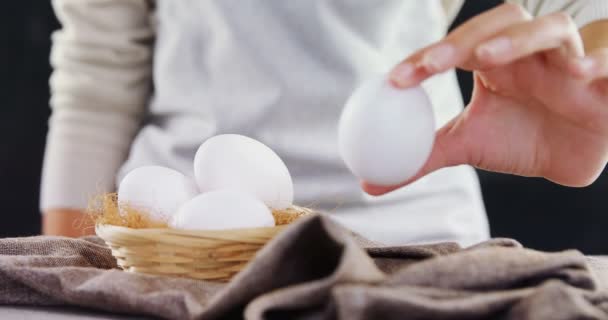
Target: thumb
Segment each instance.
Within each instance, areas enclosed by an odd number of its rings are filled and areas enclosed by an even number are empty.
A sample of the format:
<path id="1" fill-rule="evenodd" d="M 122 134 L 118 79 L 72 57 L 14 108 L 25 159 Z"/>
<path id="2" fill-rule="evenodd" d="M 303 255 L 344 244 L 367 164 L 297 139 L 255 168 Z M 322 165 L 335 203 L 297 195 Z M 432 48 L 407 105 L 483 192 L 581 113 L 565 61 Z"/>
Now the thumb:
<path id="1" fill-rule="evenodd" d="M 414 182 L 430 173 L 442 168 L 466 163 L 466 149 L 460 134 L 462 123 L 461 118 L 461 114 L 437 131 L 435 141 L 430 155 L 423 167 L 411 178 L 397 185 L 391 186 L 382 186 L 362 181 L 361 184 L 362 189 L 367 193 L 374 196 L 379 196 L 393 191 Z"/>

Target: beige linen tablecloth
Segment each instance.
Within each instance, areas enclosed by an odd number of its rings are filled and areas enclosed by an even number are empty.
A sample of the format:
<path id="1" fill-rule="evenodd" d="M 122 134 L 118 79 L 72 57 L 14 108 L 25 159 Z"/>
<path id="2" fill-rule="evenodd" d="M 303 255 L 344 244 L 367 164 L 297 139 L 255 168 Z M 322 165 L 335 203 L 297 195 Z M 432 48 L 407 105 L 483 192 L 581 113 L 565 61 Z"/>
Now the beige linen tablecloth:
<path id="1" fill-rule="evenodd" d="M 465 249 L 451 242 L 424 246 L 380 247 L 359 241 L 349 232 L 322 216 L 313 216 L 301 220 L 288 228 L 261 251 L 248 267 L 228 284 L 129 273 L 118 270 L 109 250 L 97 237 L 74 239 L 51 237 L 0 239 L 0 305 L 75 306 L 113 312 L 177 319 L 389 319 L 608 319 L 608 294 L 604 289 L 608 283 L 608 264 L 601 259 L 589 258 L 574 250 L 552 253 L 545 253 L 523 248 L 514 240 L 496 239 Z"/>

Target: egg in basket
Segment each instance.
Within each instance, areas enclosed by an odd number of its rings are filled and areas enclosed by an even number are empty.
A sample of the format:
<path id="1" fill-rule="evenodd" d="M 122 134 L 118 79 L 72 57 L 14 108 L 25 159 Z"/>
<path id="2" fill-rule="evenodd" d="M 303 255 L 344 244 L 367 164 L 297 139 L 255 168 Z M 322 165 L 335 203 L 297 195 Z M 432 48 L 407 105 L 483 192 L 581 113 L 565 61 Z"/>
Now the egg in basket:
<path id="1" fill-rule="evenodd" d="M 126 271 L 206 280 L 227 281 L 246 266 L 260 249 L 287 225 L 302 216 L 312 214 L 311 210 L 293 205 L 293 184 L 289 173 L 284 163 L 270 148 L 252 138 L 231 134 L 214 136 L 203 143 L 197 152 L 194 161 L 194 180 L 175 170 L 158 166 L 147 166 L 134 169 L 121 180 L 117 194 L 105 194 L 94 200 L 89 210 L 96 220 L 96 232 L 109 246 L 120 267 Z"/>

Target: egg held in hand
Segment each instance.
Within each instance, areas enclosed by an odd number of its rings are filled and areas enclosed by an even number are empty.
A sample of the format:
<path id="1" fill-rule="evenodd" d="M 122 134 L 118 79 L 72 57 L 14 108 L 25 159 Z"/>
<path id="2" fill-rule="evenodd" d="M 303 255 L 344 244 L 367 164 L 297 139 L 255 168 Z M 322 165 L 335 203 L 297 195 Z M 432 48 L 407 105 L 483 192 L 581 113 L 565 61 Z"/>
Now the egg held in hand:
<path id="1" fill-rule="evenodd" d="M 274 217 L 268 207 L 254 196 L 238 190 L 215 190 L 200 195 L 183 204 L 178 211 L 169 222 L 170 227 L 177 229 L 194 230 L 217 230 L 246 228 L 269 227 L 273 227 L 275 223 Z"/>
<path id="2" fill-rule="evenodd" d="M 196 181 L 201 192 L 206 192 L 223 189 L 239 190 L 254 196 L 266 204 L 270 208 L 279 210 L 287 208 L 292 205 L 294 193 L 292 179 L 286 166 L 276 153 L 260 142 L 244 136 L 233 134 L 222 134 L 208 139 L 200 147 L 195 155 L 194 166 Z"/>
<path id="3" fill-rule="evenodd" d="M 118 193 L 118 201 L 120 206 L 127 206 L 139 211 L 147 213 L 149 217 L 155 220 L 166 221 L 175 213 L 182 204 L 193 198 L 199 193 L 195 183 L 183 174 L 175 170 L 160 166 L 143 166 L 135 169 L 129 172 L 122 180 L 119 186 Z"/>
<path id="4" fill-rule="evenodd" d="M 352 95 L 347 102 L 340 119 L 338 131 L 338 142 L 341 156 L 347 166 L 355 176 L 369 183 L 385 186 L 391 186 L 404 182 L 415 175 L 422 167 L 430 155 L 435 137 L 435 122 L 431 102 L 425 91 L 419 86 L 406 89 L 398 89 L 393 87 L 385 76 L 378 76 L 363 83 Z"/>

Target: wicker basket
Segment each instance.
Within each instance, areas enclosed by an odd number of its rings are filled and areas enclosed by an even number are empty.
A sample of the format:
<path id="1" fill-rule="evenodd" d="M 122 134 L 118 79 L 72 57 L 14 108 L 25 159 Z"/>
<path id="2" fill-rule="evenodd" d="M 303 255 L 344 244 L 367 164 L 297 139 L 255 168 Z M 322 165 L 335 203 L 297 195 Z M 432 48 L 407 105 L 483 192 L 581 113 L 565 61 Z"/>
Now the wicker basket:
<path id="1" fill-rule="evenodd" d="M 122 269 L 132 272 L 220 281 L 227 281 L 246 266 L 260 248 L 286 227 L 287 224 L 304 215 L 311 214 L 310 210 L 297 207 L 274 213 L 277 226 L 273 227 L 211 231 L 189 231 L 166 228 L 148 229 L 136 229 L 99 223 L 96 227 L 96 234 L 101 237 L 112 250 L 113 255 Z"/>

